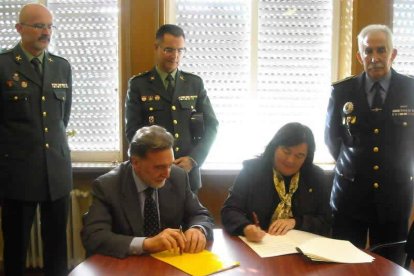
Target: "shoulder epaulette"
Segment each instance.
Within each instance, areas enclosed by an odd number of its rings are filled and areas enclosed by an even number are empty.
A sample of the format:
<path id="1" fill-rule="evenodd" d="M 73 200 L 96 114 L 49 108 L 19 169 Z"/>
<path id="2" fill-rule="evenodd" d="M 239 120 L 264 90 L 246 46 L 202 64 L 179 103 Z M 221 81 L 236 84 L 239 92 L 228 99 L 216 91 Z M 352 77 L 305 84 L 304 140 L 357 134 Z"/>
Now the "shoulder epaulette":
<path id="1" fill-rule="evenodd" d="M 350 76 L 345 78 L 332 83 L 332 85 L 336 85 L 341 83 L 344 82 L 348 81 L 354 78 L 356 76 L 354 75 Z"/>
<path id="2" fill-rule="evenodd" d="M 149 74 L 151 71 L 143 71 L 145 72 L 141 72 L 131 77 L 131 79 L 133 79 L 139 77 L 143 77 Z"/>
<path id="3" fill-rule="evenodd" d="M 9 49 L 5 48 L 1 49 L 0 50 L 0 54 L 4 54 L 9 53 L 13 51 L 13 48 Z"/>
<path id="4" fill-rule="evenodd" d="M 48 52 L 48 55 L 58 59 L 61 59 L 66 61 L 69 62 L 67 59 L 61 56 L 54 54 L 50 52 Z"/>

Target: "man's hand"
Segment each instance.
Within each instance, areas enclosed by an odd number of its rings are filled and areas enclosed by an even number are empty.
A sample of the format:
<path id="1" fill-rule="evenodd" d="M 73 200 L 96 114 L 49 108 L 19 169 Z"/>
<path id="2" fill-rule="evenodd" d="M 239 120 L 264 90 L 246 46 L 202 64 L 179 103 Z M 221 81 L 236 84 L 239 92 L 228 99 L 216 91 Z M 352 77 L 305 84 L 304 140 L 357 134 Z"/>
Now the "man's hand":
<path id="1" fill-rule="evenodd" d="M 286 234 L 289 230 L 293 229 L 296 223 L 295 219 L 291 218 L 292 219 L 279 219 L 273 222 L 269 228 L 268 233 L 272 235 L 282 235 Z"/>
<path id="2" fill-rule="evenodd" d="M 260 242 L 263 238 L 265 236 L 266 232 L 261 229 L 260 227 L 253 224 L 249 224 L 251 225 L 247 225 L 243 230 L 244 235 L 248 241 L 256 242 Z"/>
<path id="3" fill-rule="evenodd" d="M 179 229 L 175 229 L 167 228 L 161 232 L 157 235 L 153 237 L 146 238 L 143 243 L 143 250 L 150 253 L 160 252 L 166 250 L 178 253 L 181 247 L 182 249 L 186 248 L 186 242 L 185 238 L 182 234 Z"/>
<path id="4" fill-rule="evenodd" d="M 182 168 L 188 173 L 192 170 L 193 166 L 193 162 L 189 156 L 184 156 L 174 160 L 174 164 Z"/>
<path id="5" fill-rule="evenodd" d="M 196 253 L 200 252 L 205 248 L 206 244 L 206 238 L 204 234 L 201 229 L 195 228 L 189 228 L 185 233 L 186 241 L 186 245 L 184 251 L 188 253 Z"/>

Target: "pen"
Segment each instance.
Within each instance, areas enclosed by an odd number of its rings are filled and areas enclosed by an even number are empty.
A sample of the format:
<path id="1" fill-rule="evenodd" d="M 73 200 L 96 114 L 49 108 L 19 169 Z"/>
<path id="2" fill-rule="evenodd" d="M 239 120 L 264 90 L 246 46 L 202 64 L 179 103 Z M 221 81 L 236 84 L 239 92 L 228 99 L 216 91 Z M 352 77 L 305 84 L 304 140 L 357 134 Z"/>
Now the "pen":
<path id="1" fill-rule="evenodd" d="M 182 230 L 182 225 L 180 225 L 180 229 L 179 227 L 181 235 L 183 236 L 184 234 Z M 183 248 L 179 247 L 179 254 L 182 255 L 182 249 Z"/>
<path id="2" fill-rule="evenodd" d="M 256 213 L 253 211 L 252 214 L 254 224 L 258 227 L 260 227 L 259 221 Z"/>

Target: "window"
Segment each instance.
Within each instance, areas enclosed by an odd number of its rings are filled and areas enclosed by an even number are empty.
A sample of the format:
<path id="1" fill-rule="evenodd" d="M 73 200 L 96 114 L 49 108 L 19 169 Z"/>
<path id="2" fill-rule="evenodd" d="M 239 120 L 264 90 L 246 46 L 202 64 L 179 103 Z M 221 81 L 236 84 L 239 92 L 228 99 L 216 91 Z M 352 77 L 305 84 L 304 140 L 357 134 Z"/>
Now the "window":
<path id="1" fill-rule="evenodd" d="M 394 10 L 393 22 L 394 46 L 398 51 L 396 59 L 394 61 L 393 67 L 400 73 L 414 75 L 414 6 L 412 1 L 408 0 L 394 0 L 394 5 L 393 12 Z"/>
<path id="2" fill-rule="evenodd" d="M 71 118 L 68 128 L 76 131 L 76 135 L 69 138 L 73 161 L 107 161 L 120 160 L 120 131 L 118 77 L 119 73 L 118 66 L 118 0 L 49 0 L 40 2 L 47 2 L 47 6 L 54 13 L 54 24 L 58 27 L 53 33 L 49 51 L 68 59 L 72 66 L 73 74 L 73 98 Z M 34 1 L 24 1 L 8 0 L 2 2 L 0 10 L 1 19 L 0 24 L 2 35 L 1 48 L 12 48 L 19 40 L 19 36 L 14 28 L 20 8 L 25 4 Z"/>
<path id="3" fill-rule="evenodd" d="M 231 166 L 239 167 L 242 160 L 250 158 L 261 153 L 268 142 L 282 125 L 289 122 L 297 121 L 307 125 L 313 130 L 317 143 L 316 162 L 330 162 L 331 158 L 323 141 L 324 124 L 327 104 L 330 93 L 332 56 L 333 2 L 328 0 L 312 0 L 294 1 L 272 0 L 247 1 L 242 0 L 176 0 L 169 10 L 171 21 L 181 26 L 186 33 L 186 46 L 188 50 L 181 68 L 187 71 L 194 72 L 202 77 L 220 123 L 218 135 L 204 167 L 221 168 Z"/>

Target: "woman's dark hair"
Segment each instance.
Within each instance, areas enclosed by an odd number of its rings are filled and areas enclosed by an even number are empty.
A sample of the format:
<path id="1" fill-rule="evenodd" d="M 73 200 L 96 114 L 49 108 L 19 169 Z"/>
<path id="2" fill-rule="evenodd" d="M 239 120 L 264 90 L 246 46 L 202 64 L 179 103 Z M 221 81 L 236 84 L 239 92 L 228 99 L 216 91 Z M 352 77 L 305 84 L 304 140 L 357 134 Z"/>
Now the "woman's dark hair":
<path id="1" fill-rule="evenodd" d="M 274 154 L 277 147 L 282 146 L 286 147 L 290 147 L 298 145 L 302 143 L 307 143 L 308 149 L 307 156 L 302 167 L 307 167 L 311 165 L 313 161 L 314 157 L 315 147 L 315 142 L 313 134 L 309 127 L 296 122 L 292 122 L 287 124 L 280 128 L 268 144 L 265 149 L 264 153 L 261 155 L 264 166 L 273 166 L 274 160 Z"/>

